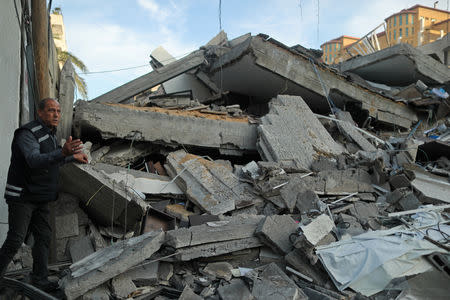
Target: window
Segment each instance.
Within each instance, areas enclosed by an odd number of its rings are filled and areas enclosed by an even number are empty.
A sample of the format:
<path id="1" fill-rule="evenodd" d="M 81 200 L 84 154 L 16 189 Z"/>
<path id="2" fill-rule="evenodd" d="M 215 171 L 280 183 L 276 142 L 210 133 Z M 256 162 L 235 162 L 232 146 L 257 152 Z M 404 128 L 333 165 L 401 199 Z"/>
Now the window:
<path id="1" fill-rule="evenodd" d="M 405 23 L 407 26 L 409 18 L 409 14 L 406 14 L 405 17 Z"/>
<path id="2" fill-rule="evenodd" d="M 403 19 L 401 14 L 400 16 L 399 14 L 399 26 L 403 25 L 402 24 L 402 19 Z"/>
<path id="3" fill-rule="evenodd" d="M 396 40 L 396 30 L 394 28 L 394 34 L 393 32 L 394 40 Z"/>
<path id="4" fill-rule="evenodd" d="M 408 34 L 409 28 L 405 28 L 405 37 L 408 37 Z"/>
<path id="5" fill-rule="evenodd" d="M 334 51 L 336 51 L 336 48 L 337 44 L 334 44 Z"/>
<path id="6" fill-rule="evenodd" d="M 392 19 L 390 19 L 388 20 L 389 24 L 389 28 L 393 27 L 392 26 Z"/>
<path id="7" fill-rule="evenodd" d="M 414 24 L 414 15 L 411 15 L 411 24 Z"/>
<path id="8" fill-rule="evenodd" d="M 414 27 L 411 27 L 411 34 L 414 35 Z"/>
<path id="9" fill-rule="evenodd" d="M 397 16 L 394 16 L 394 27 L 397 25 L 396 22 L 397 24 L 396 19 L 397 21 Z"/>
<path id="10" fill-rule="evenodd" d="M 431 20 L 432 24 L 433 23 L 437 20 L 433 18 Z"/>
<path id="11" fill-rule="evenodd" d="M 329 61 L 331 64 L 332 60 L 332 55 L 330 53 L 329 57 Z"/>
<path id="12" fill-rule="evenodd" d="M 337 46 L 338 52 L 340 50 L 341 46 L 341 44 L 338 44 Z"/>
<path id="13" fill-rule="evenodd" d="M 399 31 L 399 38 L 403 37 L 402 36 L 402 28 L 400 28 Z"/>

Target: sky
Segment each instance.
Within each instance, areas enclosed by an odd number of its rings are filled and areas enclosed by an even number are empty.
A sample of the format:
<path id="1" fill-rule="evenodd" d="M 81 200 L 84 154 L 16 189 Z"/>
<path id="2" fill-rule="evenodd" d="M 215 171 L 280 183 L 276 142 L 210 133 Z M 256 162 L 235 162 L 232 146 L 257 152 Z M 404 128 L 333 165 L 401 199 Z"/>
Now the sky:
<path id="1" fill-rule="evenodd" d="M 389 15 L 417 4 L 433 7 L 434 0 L 426 1 L 406 0 L 242 0 L 70 0 L 52 0 L 52 8 L 61 7 L 65 25 L 68 49 L 85 63 L 90 72 L 102 72 L 80 75 L 87 81 L 89 100 L 153 70 L 149 67 L 150 52 L 161 45 L 176 58 L 182 57 L 205 44 L 219 32 L 221 27 L 231 39 L 250 32 L 254 35 L 264 33 L 289 46 L 299 44 L 308 48 L 319 48 L 322 43 L 342 35 L 361 37 L 382 23 Z M 436 8 L 448 10 L 449 0 L 440 0 Z M 114 72 L 103 72 L 131 67 L 138 67 L 127 70 Z"/>

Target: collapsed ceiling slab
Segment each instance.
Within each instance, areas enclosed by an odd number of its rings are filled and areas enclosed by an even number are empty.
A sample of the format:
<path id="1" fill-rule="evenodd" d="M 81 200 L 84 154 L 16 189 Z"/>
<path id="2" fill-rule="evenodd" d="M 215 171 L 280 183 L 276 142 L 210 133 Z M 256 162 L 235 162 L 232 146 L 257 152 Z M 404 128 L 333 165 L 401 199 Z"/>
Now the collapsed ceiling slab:
<path id="1" fill-rule="evenodd" d="M 213 62 L 208 72 L 216 83 L 221 84 L 222 89 L 241 93 L 267 101 L 279 94 L 300 95 L 314 111 L 320 111 L 329 108 L 325 96 L 331 91 L 338 91 L 343 97 L 335 105 L 342 106 L 347 101 L 360 103 L 362 109 L 368 111 L 370 116 L 383 122 L 407 128 L 417 121 L 416 113 L 403 104 L 394 101 L 378 93 L 371 91 L 356 83 L 348 81 L 346 77 L 334 70 L 322 64 L 316 64 L 307 56 L 294 51 L 272 39 L 267 39 L 262 36 L 254 36 L 236 46 Z M 321 80 L 324 84 L 325 91 L 321 84 Z"/>
<path id="2" fill-rule="evenodd" d="M 75 111 L 73 127 L 77 135 L 81 136 L 83 132 L 96 131 L 103 139 L 120 138 L 129 140 L 153 142 L 171 146 L 185 145 L 212 149 L 216 149 L 225 154 L 238 155 L 248 152 L 256 152 L 257 129 L 255 124 L 250 124 L 247 117 L 233 117 L 202 113 L 195 111 L 187 111 L 171 110 L 153 107 L 137 107 L 130 105 L 80 102 Z"/>
<path id="3" fill-rule="evenodd" d="M 96 103 L 119 103 L 131 98 L 157 85 L 162 83 L 199 66 L 205 62 L 205 58 L 203 54 L 203 50 L 198 50 L 193 52 L 185 57 L 171 63 L 156 70 L 146 74 L 93 99 L 90 101 Z"/>
<path id="4" fill-rule="evenodd" d="M 350 72 L 355 73 L 367 80 L 387 84 L 391 86 L 405 86 L 416 82 L 420 80 L 427 84 L 442 84 L 450 80 L 450 74 L 448 67 L 409 45 L 409 44 L 402 43 L 391 47 L 387 48 L 365 56 L 356 57 L 352 59 L 342 62 L 339 66 L 340 72 Z"/>

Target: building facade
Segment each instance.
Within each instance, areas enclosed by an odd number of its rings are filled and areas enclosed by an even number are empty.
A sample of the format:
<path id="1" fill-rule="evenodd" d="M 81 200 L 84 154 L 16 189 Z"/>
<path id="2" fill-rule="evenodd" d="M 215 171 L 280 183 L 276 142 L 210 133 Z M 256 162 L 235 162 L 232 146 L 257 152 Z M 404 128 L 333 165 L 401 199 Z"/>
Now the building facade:
<path id="1" fill-rule="evenodd" d="M 445 10 L 420 5 L 416 5 L 405 9 L 391 15 L 384 20 L 384 31 L 366 36 L 362 39 L 352 37 L 344 36 L 328 41 L 320 46 L 323 52 L 322 61 L 328 64 L 334 64 L 348 59 L 356 55 L 363 55 L 392 46 L 399 43 L 407 43 L 414 47 L 431 43 L 443 37 L 449 32 L 450 20 L 450 12 Z M 341 45 L 336 47 L 336 51 L 333 44 Z M 347 40 L 347 45 L 343 42 Z M 349 40 L 352 43 L 348 44 Z"/>

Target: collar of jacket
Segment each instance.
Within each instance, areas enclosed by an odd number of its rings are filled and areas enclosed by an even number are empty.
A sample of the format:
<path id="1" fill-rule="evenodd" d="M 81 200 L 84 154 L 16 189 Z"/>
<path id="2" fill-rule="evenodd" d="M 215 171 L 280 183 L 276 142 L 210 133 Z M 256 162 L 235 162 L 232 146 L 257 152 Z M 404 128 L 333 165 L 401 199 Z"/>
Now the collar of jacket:
<path id="1" fill-rule="evenodd" d="M 56 133 L 57 129 L 56 127 L 49 127 L 38 117 L 37 116 L 37 121 L 43 126 L 43 130 L 47 131 L 45 132 L 53 135 L 57 134 Z"/>

